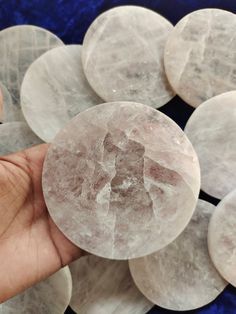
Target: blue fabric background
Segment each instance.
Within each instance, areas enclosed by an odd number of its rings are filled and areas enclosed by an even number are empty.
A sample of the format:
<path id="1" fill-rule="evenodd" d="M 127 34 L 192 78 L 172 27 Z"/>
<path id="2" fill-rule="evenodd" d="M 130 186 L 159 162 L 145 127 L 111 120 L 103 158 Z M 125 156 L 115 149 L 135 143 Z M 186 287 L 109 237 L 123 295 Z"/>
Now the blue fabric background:
<path id="1" fill-rule="evenodd" d="M 145 6 L 158 12 L 175 24 L 185 15 L 193 11 L 198 9 L 211 7 L 225 9 L 230 11 L 236 13 L 236 0 L 139 0 L 50 0 L 0 0 L 0 30 L 10 26 L 21 24 L 31 24 L 43 27 L 55 33 L 67 44 L 77 43 L 81 44 L 85 33 L 92 21 L 101 13 L 112 7 L 129 4 Z M 187 312 L 192 314 L 236 314 L 236 289 L 230 286 L 212 303 L 198 310 Z M 183 128 L 193 109 L 177 97 L 160 109 L 172 118 Z M 168 311 L 155 306 L 148 314 L 160 314 L 175 313 L 172 311 Z M 201 198 L 205 199 L 217 205 L 218 201 L 201 192 Z M 67 313 L 73 313 L 70 309 Z"/>

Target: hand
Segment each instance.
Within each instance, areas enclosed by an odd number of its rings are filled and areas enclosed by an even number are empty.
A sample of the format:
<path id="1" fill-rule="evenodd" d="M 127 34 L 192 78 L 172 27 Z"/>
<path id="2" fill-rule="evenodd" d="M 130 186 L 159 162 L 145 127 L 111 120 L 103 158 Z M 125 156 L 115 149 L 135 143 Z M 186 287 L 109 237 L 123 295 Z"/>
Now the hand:
<path id="1" fill-rule="evenodd" d="M 81 250 L 72 244 L 59 230 L 53 222 L 49 215 L 44 201 L 41 182 L 43 161 L 48 148 L 48 144 L 43 144 L 21 152 L 7 156 L 0 157 L 0 303 L 17 294 L 36 283 L 46 278 L 81 255 Z"/>

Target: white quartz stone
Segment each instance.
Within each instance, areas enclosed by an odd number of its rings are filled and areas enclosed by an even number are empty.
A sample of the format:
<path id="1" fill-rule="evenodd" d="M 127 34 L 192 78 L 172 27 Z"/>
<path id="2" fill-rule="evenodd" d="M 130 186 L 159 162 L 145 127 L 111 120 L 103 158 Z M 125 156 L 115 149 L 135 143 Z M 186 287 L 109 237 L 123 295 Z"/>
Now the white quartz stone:
<path id="1" fill-rule="evenodd" d="M 44 281 L 27 290 L 23 293 L 9 300 L 4 303 L 0 304 L 0 314 L 64 314 L 64 312 L 68 306 L 71 298 L 72 292 L 72 284 L 71 275 L 68 267 L 65 267 Z"/>
<path id="2" fill-rule="evenodd" d="M 24 115 L 28 123 L 35 133 L 46 142 L 50 142 L 65 124 L 73 117 L 80 112 L 93 106 L 103 102 L 95 93 L 87 82 L 83 71 L 81 59 L 81 46 L 77 45 L 69 45 L 55 48 L 45 53 L 32 64 L 27 71 L 22 84 L 21 91 L 21 104 Z"/>
<path id="3" fill-rule="evenodd" d="M 209 227 L 208 236 L 208 243 L 210 255 L 214 264 L 223 277 L 236 288 L 236 190 L 234 190 L 224 198 L 218 205 L 211 219 Z"/>
<path id="4" fill-rule="evenodd" d="M 162 113 L 148 106 L 129 102 L 114 102 L 96 106 L 82 112 L 69 122 L 65 128 L 58 134 L 49 149 L 45 160 L 43 174 L 43 187 L 46 204 L 52 218 L 63 233 L 76 245 L 89 252 L 106 258 L 125 259 L 143 256 L 162 248 L 174 240 L 186 226 L 191 218 L 198 198 L 200 183 L 200 172 L 198 160 L 191 144 L 183 132 L 174 121 Z"/>
<path id="5" fill-rule="evenodd" d="M 197 108 L 192 115 L 186 125 L 185 132 L 192 143 L 196 151 L 199 158 L 201 169 L 201 188 L 207 193 L 217 198 L 221 199 L 236 187 L 236 92 L 234 91 L 217 96 L 207 101 Z"/>
<path id="6" fill-rule="evenodd" d="M 3 103 L 2 104 L 2 117 L 1 121 L 4 123 L 9 122 L 21 121 L 24 119 L 21 111 L 17 105 L 13 104 L 12 98 L 9 92 L 5 86 L 0 82 L 0 88 L 2 92 Z"/>
<path id="7" fill-rule="evenodd" d="M 3 108 L 3 96 L 2 87 L 0 84 L 0 122 L 2 122 Z"/>
<path id="8" fill-rule="evenodd" d="M 133 101 L 142 103 L 157 108 L 167 103 L 174 95 L 167 80 L 164 68 L 164 48 L 168 35 L 173 28 L 172 24 L 160 15 L 152 11 L 145 8 L 134 6 L 120 6 L 112 9 L 102 14 L 93 22 L 85 36 L 83 46 L 82 57 L 85 74 L 92 87 L 105 101 Z"/>
<path id="9" fill-rule="evenodd" d="M 20 111 L 20 88 L 24 75 L 30 64 L 40 56 L 40 55 L 54 47 L 63 45 L 63 42 L 55 35 L 45 29 L 30 25 L 22 25 L 18 26 L 15 26 L 5 29 L 0 32 L 0 80 L 8 89 L 12 97 L 14 105 L 17 105 Z"/>
<path id="10" fill-rule="evenodd" d="M 216 207 L 211 204 L 200 199 L 193 217 L 186 229 L 176 240 L 160 251 L 145 257 L 129 261 L 131 273 L 135 282 L 143 294 L 154 303 L 164 308 L 176 311 L 183 311 L 195 309 L 203 306 L 214 300 L 223 290 L 226 287 L 227 283 L 219 274 L 215 268 L 209 256 L 207 244 L 207 235 L 208 225 L 211 215 Z"/>
<path id="11" fill-rule="evenodd" d="M 26 123 L 22 122 L 8 122 L 10 123 L 5 123 L 0 125 L 0 156 L 1 156 L 17 152 L 27 148 L 29 148 L 35 145 L 39 144 L 43 143 L 42 142 L 31 130 Z"/>
<path id="12" fill-rule="evenodd" d="M 70 265 L 72 277 L 73 285 L 72 297 L 70 305 L 75 312 L 81 314 L 146 314 L 154 305 L 142 295 L 136 287 L 130 274 L 128 263 L 127 261 L 118 261 L 110 260 L 91 255 L 89 256 L 84 256 Z"/>
<path id="13" fill-rule="evenodd" d="M 168 79 L 176 93 L 182 97 L 191 106 L 196 107 L 211 97 L 236 89 L 236 38 L 235 34 L 236 24 L 236 18 L 235 14 L 223 10 L 215 9 L 203 9 L 191 13 L 183 18 L 175 27 L 169 36 L 165 50 L 165 66 Z"/>

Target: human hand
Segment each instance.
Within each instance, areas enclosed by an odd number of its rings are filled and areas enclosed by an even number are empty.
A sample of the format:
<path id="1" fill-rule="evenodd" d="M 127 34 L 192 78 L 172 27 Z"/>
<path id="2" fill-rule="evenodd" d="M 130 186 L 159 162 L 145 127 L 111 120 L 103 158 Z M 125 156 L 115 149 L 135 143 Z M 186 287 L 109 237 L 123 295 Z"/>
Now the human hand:
<path id="1" fill-rule="evenodd" d="M 21 292 L 36 283 L 46 278 L 81 255 L 81 250 L 71 243 L 60 231 L 56 226 L 50 217 L 45 204 L 43 196 L 41 183 L 43 162 L 48 148 L 46 143 L 18 153 L 2 157 L 0 157 L 0 303 Z"/>

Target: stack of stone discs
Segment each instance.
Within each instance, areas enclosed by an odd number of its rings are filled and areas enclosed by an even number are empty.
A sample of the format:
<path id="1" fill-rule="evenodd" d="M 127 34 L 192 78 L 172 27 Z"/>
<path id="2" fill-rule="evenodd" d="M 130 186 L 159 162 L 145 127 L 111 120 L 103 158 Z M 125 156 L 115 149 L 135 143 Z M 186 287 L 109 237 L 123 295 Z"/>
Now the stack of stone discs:
<path id="1" fill-rule="evenodd" d="M 232 13 L 217 9 L 207 9 L 196 11 L 186 16 L 174 26 L 158 13 L 138 6 L 120 6 L 101 14 L 90 26 L 85 36 L 83 44 L 64 45 L 62 41 L 49 31 L 33 26 L 16 26 L 0 31 L 0 50 L 3 57 L 0 61 L 0 139 L 0 155 L 9 154 L 45 142 L 51 143 L 45 158 L 42 183 L 45 201 L 50 215 L 56 225 L 72 243 L 89 253 L 52 277 L 0 306 L 4 314 L 17 313 L 62 313 L 69 304 L 79 314 L 144 314 L 156 304 L 166 309 L 181 311 L 197 309 L 215 300 L 229 283 L 236 287 L 236 52 L 236 17 Z M 177 95 L 194 109 L 183 131 L 174 121 L 162 112 L 162 107 Z M 200 189 L 215 199 L 217 206 L 199 198 Z M 181 109 L 175 106 L 173 116 Z"/>

